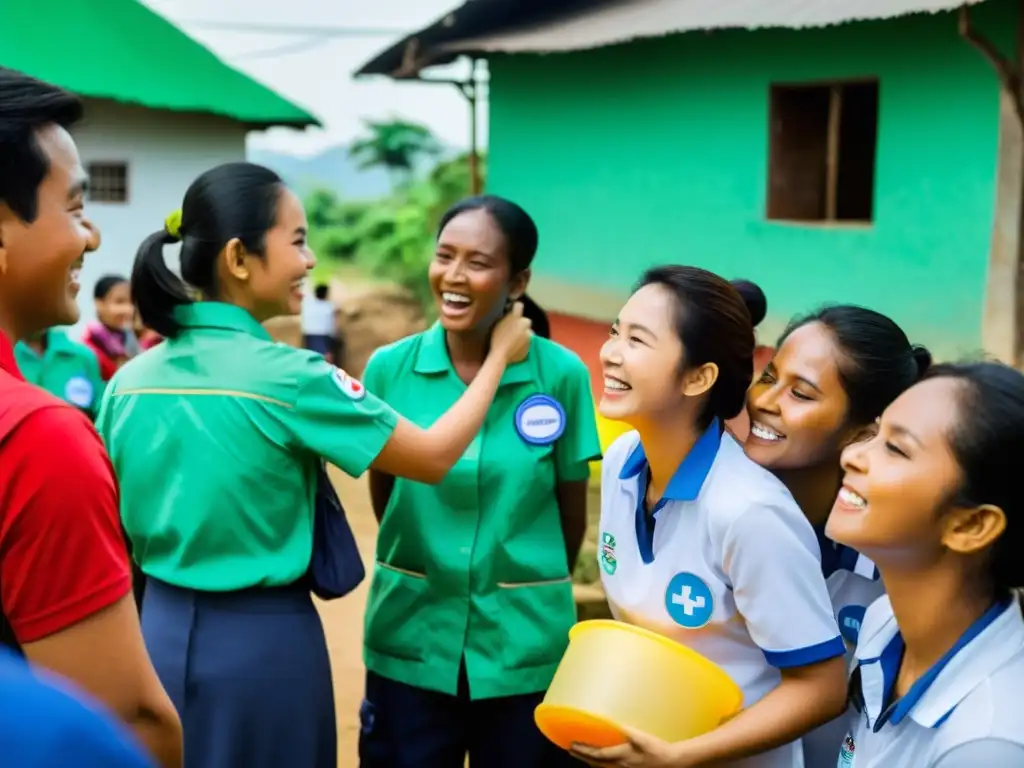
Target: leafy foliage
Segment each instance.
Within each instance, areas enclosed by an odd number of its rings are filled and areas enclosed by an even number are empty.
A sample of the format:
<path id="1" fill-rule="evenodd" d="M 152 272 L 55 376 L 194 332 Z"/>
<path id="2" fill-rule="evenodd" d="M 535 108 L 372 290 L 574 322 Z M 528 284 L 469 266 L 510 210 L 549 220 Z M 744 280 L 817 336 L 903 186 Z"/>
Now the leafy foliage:
<path id="1" fill-rule="evenodd" d="M 361 169 L 384 167 L 391 175 L 393 183 L 400 178 L 409 181 L 420 159 L 436 157 L 443 151 L 441 145 L 425 126 L 398 119 L 386 121 L 363 120 L 367 135 L 354 142 L 349 149 L 350 156 L 356 159 Z"/>
<path id="2" fill-rule="evenodd" d="M 409 178 L 406 183 L 395 187 L 389 196 L 375 201 L 346 201 L 327 190 L 315 190 L 307 196 L 305 204 L 311 231 L 311 244 L 325 270 L 330 269 L 331 264 L 354 263 L 374 277 L 401 285 L 415 295 L 429 314 L 433 307 L 427 280 L 427 270 L 433 255 L 437 224 L 446 209 L 468 194 L 471 187 L 468 153 L 452 158 L 439 161 L 423 179 Z M 427 152 L 427 147 L 437 147 L 437 142 L 424 127 L 425 136 L 408 123 L 369 123 L 380 143 L 367 144 L 367 162 L 383 165 L 394 163 L 393 167 L 408 172 L 411 166 L 398 158 L 400 151 L 392 157 L 378 147 L 387 147 L 389 141 L 397 141 L 403 152 Z M 479 159 L 481 177 L 484 172 L 485 160 L 481 155 Z M 396 132 L 402 141 L 394 138 Z"/>

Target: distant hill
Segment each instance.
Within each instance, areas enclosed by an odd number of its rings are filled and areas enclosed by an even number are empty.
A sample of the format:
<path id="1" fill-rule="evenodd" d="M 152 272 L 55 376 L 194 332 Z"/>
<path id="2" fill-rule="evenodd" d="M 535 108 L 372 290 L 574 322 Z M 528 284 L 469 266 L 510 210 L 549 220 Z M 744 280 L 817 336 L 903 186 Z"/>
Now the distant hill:
<path id="1" fill-rule="evenodd" d="M 355 161 L 349 156 L 348 145 L 337 145 L 312 156 L 302 157 L 261 149 L 248 149 L 247 160 L 266 166 L 277 172 L 302 198 L 315 189 L 329 189 L 345 199 L 370 199 L 386 195 L 391 187 L 388 175 L 383 169 L 360 170 Z M 447 146 L 442 157 L 450 157 L 458 151 Z M 421 168 L 422 173 L 434 163 L 428 161 L 427 168 Z"/>

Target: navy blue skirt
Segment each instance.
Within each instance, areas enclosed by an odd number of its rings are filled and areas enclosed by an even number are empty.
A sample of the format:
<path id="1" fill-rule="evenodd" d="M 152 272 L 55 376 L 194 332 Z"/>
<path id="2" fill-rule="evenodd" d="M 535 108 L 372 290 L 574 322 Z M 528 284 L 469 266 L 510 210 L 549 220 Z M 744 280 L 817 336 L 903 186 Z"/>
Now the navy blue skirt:
<path id="1" fill-rule="evenodd" d="M 143 636 L 157 672 L 181 718 L 184 731 L 185 768 L 337 768 L 336 724 L 330 664 L 322 624 L 307 588 L 292 587 L 213 593 L 183 589 L 149 578 L 146 584 L 142 616 Z"/>

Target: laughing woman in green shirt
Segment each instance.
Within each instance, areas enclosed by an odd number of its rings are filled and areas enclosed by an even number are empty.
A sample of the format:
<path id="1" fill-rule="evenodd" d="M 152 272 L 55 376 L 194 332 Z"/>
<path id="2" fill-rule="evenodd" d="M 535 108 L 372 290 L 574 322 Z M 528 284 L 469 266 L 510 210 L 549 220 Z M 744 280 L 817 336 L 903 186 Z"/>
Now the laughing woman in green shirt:
<path id="1" fill-rule="evenodd" d="M 98 411 L 104 387 L 97 358 L 91 350 L 83 344 L 72 341 L 62 330 L 50 329 L 36 336 L 18 343 L 15 349 L 15 356 L 20 370 L 29 382 L 41 387 L 84 412 L 90 419 L 94 419 Z"/>
<path id="2" fill-rule="evenodd" d="M 519 308 L 500 324 L 476 382 L 425 430 L 405 420 L 344 372 L 314 353 L 275 343 L 260 324 L 269 318 L 300 313 L 305 277 L 315 262 L 306 242 L 307 222 L 300 202 L 273 171 L 248 163 L 227 163 L 203 174 L 187 190 L 180 217 L 142 243 L 132 274 L 132 292 L 144 323 L 167 340 L 125 364 L 109 383 L 97 422 L 121 484 L 123 523 L 147 582 L 142 613 L 143 636 L 158 673 L 180 714 L 184 729 L 185 768 L 337 768 L 334 703 L 326 642 L 306 576 L 314 549 L 314 521 L 322 458 L 355 477 L 370 467 L 425 484 L 439 481 L 462 455 L 481 426 L 509 359 L 525 354 L 530 332 Z M 180 241 L 181 281 L 164 262 L 164 246 Z"/>
<path id="3" fill-rule="evenodd" d="M 573 352 L 544 338 L 535 338 L 526 359 L 507 368 L 481 431 L 446 477 L 434 487 L 395 477 L 383 467 L 370 468 L 373 507 L 381 523 L 373 581 L 367 606 L 364 656 L 368 670 L 360 742 L 361 768 L 462 768 L 467 752 L 472 765 L 491 767 L 580 765 L 546 741 L 535 727 L 532 713 L 551 681 L 576 616 L 570 575 L 585 531 L 588 462 L 600 455 L 588 370 Z M 367 387 L 419 425 L 429 425 L 477 381 L 494 326 L 511 301 L 522 299 L 534 313 L 540 310 L 524 296 L 539 238 L 533 221 L 517 204 L 485 195 L 460 202 L 443 216 L 429 278 L 441 320 L 430 329 L 375 352 L 364 375 Z"/>

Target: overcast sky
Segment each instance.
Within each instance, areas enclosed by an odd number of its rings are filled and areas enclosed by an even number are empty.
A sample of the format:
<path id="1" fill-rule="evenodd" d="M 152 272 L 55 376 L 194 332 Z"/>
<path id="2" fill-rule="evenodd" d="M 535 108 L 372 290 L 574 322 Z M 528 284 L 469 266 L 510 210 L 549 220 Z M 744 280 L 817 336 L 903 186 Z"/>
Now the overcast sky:
<path id="1" fill-rule="evenodd" d="M 461 0 L 258 0 L 143 0 L 147 5 L 182 26 L 189 34 L 210 48 L 224 60 L 315 114 L 325 126 L 324 130 L 297 131 L 278 129 L 250 136 L 251 144 L 298 154 L 310 154 L 331 145 L 352 140 L 361 130 L 361 118 L 405 117 L 428 125 L 444 142 L 461 147 L 468 146 L 468 113 L 465 99 L 452 86 L 394 82 L 380 76 L 353 81 L 352 72 L 401 36 L 341 37 L 303 45 L 304 35 L 253 33 L 204 28 L 190 23 L 194 20 L 334 27 L 383 28 L 411 32 L 430 23 L 461 4 Z M 260 55 L 293 45 L 299 49 L 276 55 Z M 486 119 L 482 119 L 482 142 L 486 135 Z"/>

